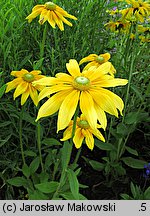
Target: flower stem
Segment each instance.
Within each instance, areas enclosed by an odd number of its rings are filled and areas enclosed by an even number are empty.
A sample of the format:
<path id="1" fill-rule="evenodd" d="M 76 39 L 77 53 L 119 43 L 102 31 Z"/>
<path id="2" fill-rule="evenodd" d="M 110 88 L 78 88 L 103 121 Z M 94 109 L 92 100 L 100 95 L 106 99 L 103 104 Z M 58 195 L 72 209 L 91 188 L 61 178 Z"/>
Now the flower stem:
<path id="1" fill-rule="evenodd" d="M 37 125 L 37 142 L 39 154 L 40 160 L 42 171 L 44 171 L 43 161 L 42 160 L 41 147 L 41 126 L 38 120 Z"/>
<path id="2" fill-rule="evenodd" d="M 72 151 L 73 145 L 73 137 L 75 132 L 76 126 L 76 122 L 79 111 L 79 106 L 78 104 L 76 111 L 74 115 L 73 121 L 72 136 L 70 141 L 71 147 L 69 158 L 68 162 L 69 161 L 70 161 Z M 65 166 L 65 169 L 63 169 L 61 175 L 59 184 L 52 198 L 52 199 L 56 199 L 59 197 L 57 197 L 62 186 L 63 186 L 65 178 L 66 178 L 66 172 L 67 168 Z M 69 162 L 67 165 L 68 167 Z"/>
<path id="3" fill-rule="evenodd" d="M 124 120 L 127 108 L 127 103 L 129 99 L 129 94 L 131 83 L 133 71 L 134 63 L 135 58 L 133 58 L 133 54 L 132 53 L 131 60 L 131 61 L 129 73 L 128 84 L 126 93 L 125 102 L 124 110 L 123 114 L 122 123 L 124 123 Z M 123 138 L 120 138 L 118 142 L 117 157 L 118 160 L 120 158 L 125 146 L 126 142 L 125 141 L 122 145 Z"/>
<path id="4" fill-rule="evenodd" d="M 22 158 L 23 164 L 25 164 L 25 160 L 23 147 L 22 134 L 22 118 L 24 109 L 22 108 L 20 113 L 19 126 L 19 134 L 20 146 Z"/>
<path id="5" fill-rule="evenodd" d="M 44 55 L 44 51 L 46 39 L 47 33 L 47 23 L 45 23 L 45 25 L 43 33 L 42 41 L 40 45 L 40 59 L 42 59 Z"/>

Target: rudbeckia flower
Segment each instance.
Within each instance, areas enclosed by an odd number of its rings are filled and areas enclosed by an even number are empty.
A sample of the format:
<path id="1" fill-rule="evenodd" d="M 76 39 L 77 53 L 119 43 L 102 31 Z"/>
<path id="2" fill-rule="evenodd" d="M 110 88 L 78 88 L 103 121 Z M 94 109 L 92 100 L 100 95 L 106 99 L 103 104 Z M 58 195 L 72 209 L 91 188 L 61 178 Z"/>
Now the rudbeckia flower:
<path id="1" fill-rule="evenodd" d="M 82 114 L 79 119 L 79 117 L 77 117 L 77 119 L 75 133 L 73 138 L 73 142 L 75 145 L 75 146 L 77 149 L 81 147 L 83 141 L 85 138 L 85 142 L 89 149 L 93 150 L 94 146 L 94 140 L 93 135 L 97 137 L 100 140 L 104 142 L 105 142 L 105 140 L 103 136 L 99 130 L 98 129 L 94 130 L 92 129 L 88 123 L 88 122 Z M 65 141 L 71 138 L 72 136 L 73 125 L 73 121 L 72 119 L 68 126 L 66 130 L 65 130 L 63 134 L 63 139 L 62 137 L 61 141 Z M 101 128 L 101 126 L 97 124 L 97 128 Z"/>
<path id="2" fill-rule="evenodd" d="M 122 15 L 122 19 L 126 19 L 131 21 L 134 20 L 132 21 L 137 21 L 144 22 L 144 17 L 148 17 L 150 13 L 150 5 L 147 0 L 146 2 L 145 0 L 145 2 L 141 0 L 126 0 L 127 3 L 131 5 L 131 7 L 121 10 L 120 11 Z"/>
<path id="3" fill-rule="evenodd" d="M 84 58 L 80 60 L 79 65 L 80 65 L 86 62 L 91 62 L 89 63 L 85 66 L 83 70 L 87 70 L 91 67 L 93 67 L 97 68 L 101 65 L 106 62 L 110 59 L 110 54 L 108 53 L 104 53 L 106 54 L 99 54 L 101 55 L 93 54 L 88 55 L 90 56 L 84 57 Z M 115 72 L 116 74 L 116 71 L 113 65 L 111 63 L 110 71 L 108 71 L 113 77 Z"/>
<path id="4" fill-rule="evenodd" d="M 105 24 L 106 29 L 110 29 L 110 31 L 117 33 L 128 33 L 131 25 L 129 21 L 123 21 L 119 20 L 115 22 L 111 21 Z"/>
<path id="5" fill-rule="evenodd" d="M 44 87 L 39 85 L 35 86 L 32 85 L 32 82 L 40 79 L 46 77 L 42 75 L 40 75 L 42 71 L 36 70 L 34 70 L 30 72 L 26 71 L 28 70 L 23 69 L 20 71 L 12 71 L 11 74 L 13 76 L 18 77 L 11 81 L 6 84 L 7 85 L 6 92 L 7 93 L 13 89 L 15 89 L 15 91 L 13 95 L 14 99 L 15 100 L 19 95 L 23 95 L 21 97 L 21 105 L 23 105 L 25 103 L 29 96 L 29 94 L 31 98 L 36 106 L 37 106 L 38 102 L 38 92 L 37 90 L 41 91 Z"/>
<path id="6" fill-rule="evenodd" d="M 81 111 L 87 120 L 91 128 L 97 129 L 97 119 L 105 130 L 107 123 L 105 111 L 118 117 L 118 109 L 122 115 L 124 104 L 121 98 L 109 90 L 105 89 L 105 87 L 113 87 L 121 85 L 126 85 L 128 81 L 125 79 L 114 78 L 108 74 L 108 70 L 109 72 L 112 64 L 109 62 L 104 63 L 94 70 L 92 66 L 89 70 L 85 70 L 81 73 L 78 63 L 75 59 L 71 59 L 66 65 L 68 71 L 70 75 L 63 73 L 59 73 L 54 77 L 47 77 L 34 82 L 33 84 L 36 86 L 36 84 L 47 86 L 40 92 L 39 96 L 39 100 L 43 99 L 43 98 L 53 94 L 40 108 L 38 114 L 36 121 L 43 117 L 49 116 L 55 113 L 59 110 L 58 116 L 57 127 L 57 131 L 61 130 L 67 127 L 71 120 L 77 108 L 78 102 Z"/>
<path id="7" fill-rule="evenodd" d="M 52 2 L 48 2 L 43 5 L 36 5 L 37 6 L 33 7 L 32 12 L 28 17 L 27 15 L 26 20 L 27 18 L 29 23 L 35 18 L 39 15 L 40 15 L 39 22 L 41 25 L 45 23 L 45 21 L 48 21 L 50 25 L 54 28 L 55 28 L 56 24 L 62 32 L 64 30 L 64 26 L 63 23 L 65 23 L 70 26 L 72 26 L 72 22 L 71 24 L 65 17 L 76 20 L 78 19 L 74 16 L 69 14 L 64 10 L 63 9 Z"/>

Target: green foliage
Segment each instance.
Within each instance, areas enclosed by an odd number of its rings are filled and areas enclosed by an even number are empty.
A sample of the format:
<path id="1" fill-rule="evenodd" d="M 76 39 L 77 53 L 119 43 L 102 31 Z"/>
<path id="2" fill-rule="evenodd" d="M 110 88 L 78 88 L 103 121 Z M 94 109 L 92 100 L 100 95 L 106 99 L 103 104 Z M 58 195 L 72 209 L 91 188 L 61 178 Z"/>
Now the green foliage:
<path id="1" fill-rule="evenodd" d="M 120 196 L 125 200 L 149 200 L 150 198 L 150 187 L 149 187 L 145 190 L 143 190 L 139 187 L 141 186 L 134 185 L 133 182 L 131 182 L 130 187 L 132 195 L 133 196 L 131 196 L 127 194 L 121 194 Z"/>
<path id="2" fill-rule="evenodd" d="M 128 169 L 133 170 L 141 171 L 149 158 L 150 150 L 150 146 L 145 144 L 150 143 L 150 119 L 149 115 L 150 107 L 150 91 L 149 76 L 150 70 L 148 48 L 148 44 L 130 40 L 130 38 L 123 34 L 116 34 L 106 30 L 104 26 L 110 17 L 106 12 L 107 9 L 111 9 L 118 4 L 121 9 L 124 5 L 123 1 L 121 4 L 110 1 L 93 1 L 88 0 L 76 1 L 72 0 L 54 1 L 61 7 L 78 18 L 78 21 L 72 21 L 73 25 L 72 27 L 65 25 L 65 31 L 61 32 L 58 28 L 52 29 L 48 22 L 40 26 L 38 22 L 38 18 L 34 19 L 30 25 L 25 19 L 37 2 L 32 0 L 10 0 L 6 1 L 2 0 L 0 3 L 0 16 L 1 14 L 0 24 L 0 92 L 0 178 L 2 194 L 2 199 L 22 199 L 26 198 L 30 199 L 41 200 L 51 199 L 86 200 L 87 198 L 82 195 L 82 191 L 89 189 L 87 185 L 82 184 L 82 178 L 84 166 L 82 164 L 82 158 L 89 169 L 103 176 L 105 181 L 111 185 L 112 182 L 122 178 L 123 183 L 127 177 L 128 181 L 132 181 L 132 177 L 128 173 Z M 20 103 L 20 99 L 13 100 L 12 92 L 5 94 L 6 87 L 6 83 L 12 80 L 11 71 L 24 68 L 30 70 L 42 70 L 43 74 L 50 76 L 54 76 L 57 72 L 66 72 L 66 64 L 70 59 L 75 58 L 78 62 L 84 57 L 92 53 L 100 54 L 108 51 L 111 55 L 111 61 L 115 67 L 117 72 L 115 76 L 125 78 L 129 80 L 128 87 L 115 89 L 115 93 L 123 99 L 124 103 L 123 115 L 118 118 L 108 116 L 108 125 L 105 132 L 100 129 L 104 135 L 106 142 L 104 143 L 95 138 L 95 145 L 93 153 L 85 151 L 83 146 L 82 157 L 74 156 L 74 149 L 72 141 L 61 142 L 62 132 L 56 133 L 56 114 L 46 119 L 42 119 L 40 123 L 40 132 L 37 137 L 37 124 L 35 121 L 39 107 L 35 108 L 29 99 L 22 110 Z M 131 191 L 132 195 L 128 195 L 126 192 L 120 195 L 124 199 L 150 199 L 150 186 L 145 190 L 131 182 Z M 43 35 L 45 24 L 47 27 L 46 39 L 44 47 L 44 53 L 41 59 L 40 52 Z M 22 136 L 23 151 L 25 162 L 22 161 L 22 152 L 20 148 L 20 132 Z M 98 156 L 95 159 L 94 152 L 96 148 Z M 39 0 L 37 4 L 43 4 L 43 0 Z M 41 141 L 40 145 L 37 145 L 38 137 Z"/>

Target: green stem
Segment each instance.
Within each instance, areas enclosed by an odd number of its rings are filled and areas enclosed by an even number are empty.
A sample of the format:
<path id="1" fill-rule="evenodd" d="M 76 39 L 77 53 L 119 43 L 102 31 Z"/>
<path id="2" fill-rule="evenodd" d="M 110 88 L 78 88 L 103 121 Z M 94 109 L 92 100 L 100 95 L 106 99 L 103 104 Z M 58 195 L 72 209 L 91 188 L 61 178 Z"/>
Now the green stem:
<path id="1" fill-rule="evenodd" d="M 44 168 L 42 160 L 41 146 L 41 126 L 38 120 L 37 125 L 37 142 L 39 154 L 40 160 L 42 171 L 44 171 Z"/>
<path id="2" fill-rule="evenodd" d="M 129 73 L 128 84 L 126 93 L 125 102 L 124 110 L 123 115 L 122 122 L 123 124 L 126 112 L 127 107 L 127 103 L 129 99 L 129 94 L 131 83 L 133 71 L 134 63 L 135 58 L 134 60 L 133 55 L 132 53 L 131 60 L 131 61 Z M 124 149 L 126 143 L 124 142 L 122 145 L 123 138 L 120 138 L 118 144 L 117 155 L 117 159 L 119 159 L 121 155 L 121 153 Z"/>
<path id="3" fill-rule="evenodd" d="M 19 134 L 20 146 L 22 158 L 23 164 L 25 164 L 25 160 L 23 147 L 22 134 L 22 118 L 24 109 L 22 108 L 20 113 L 19 126 Z"/>
<path id="4" fill-rule="evenodd" d="M 47 23 L 45 23 L 45 25 L 43 33 L 42 41 L 40 45 L 40 59 L 42 59 L 44 55 L 44 51 L 46 39 L 47 33 Z"/>
<path id="5" fill-rule="evenodd" d="M 81 153 L 82 148 L 80 148 L 77 153 L 73 163 L 74 164 L 72 165 L 77 164 L 79 158 Z"/>
<path id="6" fill-rule="evenodd" d="M 79 111 L 79 106 L 78 104 L 76 111 L 74 115 L 73 122 L 72 135 L 70 143 L 71 145 L 71 149 L 69 157 L 69 160 L 67 161 L 70 161 L 72 151 L 73 145 L 73 139 L 75 132 L 76 126 L 76 122 Z M 59 184 L 54 194 L 52 199 L 56 199 L 62 186 L 64 182 L 64 180 L 66 177 L 66 170 L 67 170 L 66 166 L 64 170 L 63 168 L 61 175 Z M 68 167 L 69 162 L 67 165 Z"/>

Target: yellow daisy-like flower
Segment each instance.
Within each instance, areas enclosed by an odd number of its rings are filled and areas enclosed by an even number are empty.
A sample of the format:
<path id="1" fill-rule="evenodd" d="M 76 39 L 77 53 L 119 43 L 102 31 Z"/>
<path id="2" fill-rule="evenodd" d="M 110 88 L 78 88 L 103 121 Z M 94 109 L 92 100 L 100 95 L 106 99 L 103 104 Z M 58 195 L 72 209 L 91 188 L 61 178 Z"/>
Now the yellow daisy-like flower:
<path id="1" fill-rule="evenodd" d="M 103 136 L 99 130 L 98 129 L 94 130 L 91 128 L 86 119 L 82 114 L 79 119 L 79 117 L 77 117 L 77 119 L 75 133 L 73 139 L 74 144 L 77 149 L 80 148 L 85 137 L 85 142 L 89 149 L 93 150 L 94 146 L 94 140 L 93 135 L 94 135 L 100 140 L 104 142 L 105 142 L 105 140 Z M 67 128 L 64 132 L 63 135 L 63 139 L 62 137 L 61 141 L 65 141 L 71 138 L 72 137 L 73 123 L 73 119 L 69 124 Z M 101 128 L 101 126 L 97 124 L 97 128 Z"/>
<path id="2" fill-rule="evenodd" d="M 80 65 L 86 62 L 91 62 L 89 63 L 85 66 L 83 70 L 87 70 L 91 67 L 93 67 L 97 68 L 101 65 L 106 62 L 108 62 L 108 61 L 110 58 L 111 57 L 109 53 L 104 53 L 106 54 L 99 54 L 101 55 L 93 54 L 88 55 L 90 56 L 84 57 L 84 58 L 80 60 L 79 65 Z M 114 75 L 116 72 L 116 71 L 113 65 L 111 63 L 110 71 L 108 71 L 113 77 Z"/>
<path id="3" fill-rule="evenodd" d="M 77 108 L 78 102 L 82 113 L 83 113 L 89 124 L 93 129 L 97 129 L 97 119 L 105 130 L 107 123 L 106 115 L 105 112 L 107 112 L 118 117 L 118 113 L 117 108 L 121 114 L 124 106 L 122 99 L 118 96 L 112 92 L 103 88 L 108 87 L 113 87 L 121 85 L 126 85 L 128 81 L 124 79 L 115 78 L 107 74 L 110 69 L 112 64 L 109 62 L 104 63 L 97 68 L 96 69 L 92 67 L 88 70 L 84 70 L 81 74 L 79 66 L 76 60 L 72 59 L 66 65 L 68 72 L 69 71 L 70 75 L 64 73 L 60 73 L 56 74 L 56 77 L 47 77 L 40 80 L 34 82 L 34 85 L 39 84 L 39 85 L 50 86 L 44 88 L 39 95 L 39 100 L 43 99 L 43 98 L 53 94 L 40 108 L 38 113 L 37 120 L 43 117 L 49 116 L 55 113 L 59 110 L 58 116 L 57 127 L 57 131 L 61 130 L 67 127 L 71 120 Z"/>
<path id="4" fill-rule="evenodd" d="M 141 35 L 139 37 L 141 43 L 150 42 L 150 36 L 149 38 Z"/>
<path id="5" fill-rule="evenodd" d="M 117 33 L 128 33 L 131 26 L 130 22 L 128 21 L 123 21 L 119 20 L 115 22 L 111 21 L 107 23 L 104 25 L 106 28 L 106 29 L 110 29 L 110 31 Z"/>
<path id="6" fill-rule="evenodd" d="M 52 2 L 48 2 L 43 5 L 37 5 L 32 9 L 32 13 L 28 16 L 27 15 L 26 20 L 27 18 L 29 23 L 35 18 L 39 15 L 40 15 L 39 22 L 41 25 L 44 24 L 45 21 L 48 21 L 50 25 L 54 28 L 55 28 L 56 24 L 62 32 L 64 30 L 64 26 L 63 23 L 65 23 L 70 26 L 72 26 L 72 22 L 71 24 L 65 17 L 76 20 L 78 19 L 74 16 L 69 14 L 64 10 L 63 9 Z"/>
<path id="7" fill-rule="evenodd" d="M 137 21 L 144 22 L 144 17 L 148 17 L 150 14 L 150 5 L 146 0 L 145 2 L 141 0 L 126 0 L 127 3 L 132 5 L 130 6 L 132 7 L 121 10 L 120 11 L 122 15 L 122 19 L 126 19 L 131 21 L 134 20 L 132 21 Z"/>
<path id="8" fill-rule="evenodd" d="M 15 101 L 16 97 L 17 97 L 22 94 L 21 99 L 21 105 L 23 105 L 25 103 L 29 96 L 29 94 L 31 98 L 36 106 L 37 106 L 38 102 L 38 94 L 37 90 L 41 91 L 44 87 L 45 86 L 36 85 L 38 86 L 33 86 L 32 83 L 34 81 L 41 80 L 39 79 L 46 77 L 42 75 L 40 75 L 42 71 L 36 70 L 34 70 L 30 72 L 26 71 L 28 70 L 23 69 L 20 71 L 12 71 L 11 74 L 13 76 L 18 77 L 11 81 L 6 84 L 7 85 L 6 92 L 7 93 L 13 89 L 17 88 L 16 89 L 13 96 Z"/>

